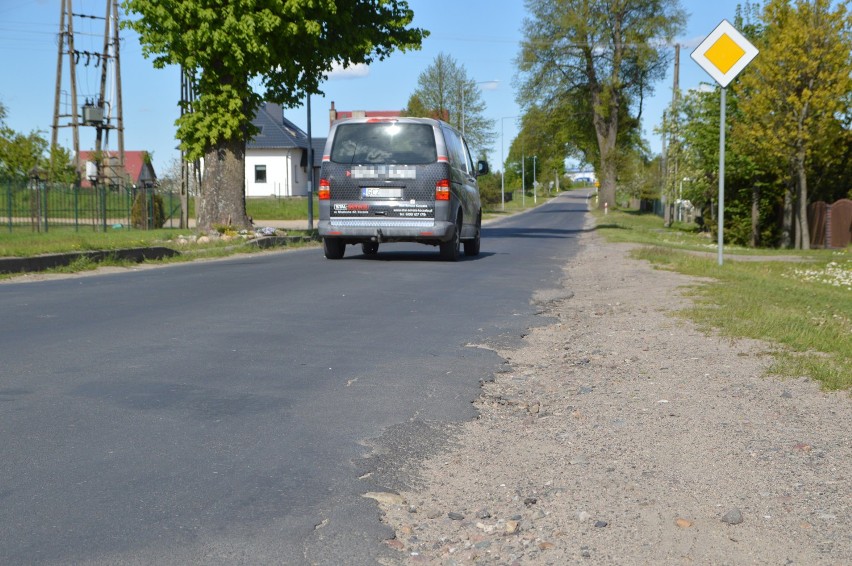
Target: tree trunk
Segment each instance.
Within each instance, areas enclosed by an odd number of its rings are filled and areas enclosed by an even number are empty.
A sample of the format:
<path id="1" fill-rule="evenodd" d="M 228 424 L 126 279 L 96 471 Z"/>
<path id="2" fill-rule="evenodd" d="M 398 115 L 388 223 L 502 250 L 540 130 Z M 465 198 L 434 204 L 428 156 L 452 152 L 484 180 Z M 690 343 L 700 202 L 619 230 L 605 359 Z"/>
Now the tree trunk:
<path id="1" fill-rule="evenodd" d="M 760 206 L 760 189 L 756 184 L 752 189 L 751 225 L 751 235 L 750 246 L 754 248 L 760 245 L 760 236 L 759 232 L 760 228 L 759 222 Z"/>
<path id="2" fill-rule="evenodd" d="M 796 158 L 796 178 L 798 189 L 798 200 L 797 217 L 799 240 L 799 249 L 807 250 L 810 249 L 810 239 L 807 212 L 808 199 L 807 190 L 807 177 L 805 167 L 805 152 L 801 149 Z"/>
<path id="3" fill-rule="evenodd" d="M 605 97 L 598 86 L 598 90 L 592 88 L 592 106 L 595 110 L 592 118 L 601 158 L 598 179 L 600 183 L 600 198 L 598 198 L 598 208 L 602 211 L 606 205 L 610 208 L 615 208 L 615 184 L 618 167 L 616 159 L 616 144 L 618 132 L 618 93 L 609 91 Z"/>
<path id="4" fill-rule="evenodd" d="M 238 229 L 250 228 L 251 225 L 246 213 L 245 196 L 245 141 L 237 141 L 223 142 L 206 153 L 204 163 L 204 171 L 197 214 L 197 225 L 200 230 L 211 231 L 220 226 L 228 226 Z"/>
<path id="5" fill-rule="evenodd" d="M 596 110 L 593 119 L 600 155 L 600 172 L 599 177 L 600 187 L 599 210 L 605 207 L 614 208 L 616 204 L 616 185 L 617 171 L 616 148 L 618 125 L 618 118 L 617 105 L 612 104 L 607 115 L 603 115 Z M 593 107 L 597 109 L 601 107 L 601 97 L 599 93 L 592 93 Z M 611 94 L 611 98 L 616 97 Z"/>
<path id="6" fill-rule="evenodd" d="M 616 195 L 616 165 L 614 157 L 605 157 L 602 154 L 601 159 L 600 194 L 598 209 L 603 209 L 607 207 L 610 209 L 614 208 Z"/>
<path id="7" fill-rule="evenodd" d="M 781 242 L 781 248 L 791 248 L 793 243 L 792 235 L 793 233 L 793 187 L 789 183 L 785 189 L 784 195 Z"/>

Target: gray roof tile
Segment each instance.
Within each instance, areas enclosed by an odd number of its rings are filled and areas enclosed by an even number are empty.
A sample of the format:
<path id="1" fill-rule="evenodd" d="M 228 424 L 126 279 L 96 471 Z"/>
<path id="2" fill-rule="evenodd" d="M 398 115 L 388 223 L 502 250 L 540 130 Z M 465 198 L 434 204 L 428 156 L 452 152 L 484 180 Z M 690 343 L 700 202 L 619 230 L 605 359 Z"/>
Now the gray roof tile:
<path id="1" fill-rule="evenodd" d="M 283 149 L 296 148 L 307 149 L 308 142 L 306 133 L 284 117 L 282 107 L 277 104 L 265 102 L 258 110 L 252 123 L 261 130 L 255 137 L 247 142 L 247 149 Z"/>

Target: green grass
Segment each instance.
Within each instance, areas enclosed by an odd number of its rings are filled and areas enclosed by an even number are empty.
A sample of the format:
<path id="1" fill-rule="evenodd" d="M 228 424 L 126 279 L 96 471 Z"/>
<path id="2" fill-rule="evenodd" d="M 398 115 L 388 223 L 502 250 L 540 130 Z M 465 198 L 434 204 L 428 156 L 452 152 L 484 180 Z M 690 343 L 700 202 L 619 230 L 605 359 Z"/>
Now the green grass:
<path id="1" fill-rule="evenodd" d="M 499 202 L 495 204 L 483 206 L 483 217 L 487 219 L 490 218 L 497 218 L 509 215 L 539 206 L 547 202 L 555 196 L 555 194 L 538 194 L 536 203 L 531 195 L 527 195 L 525 199 L 520 195 L 520 190 L 514 191 L 513 200 L 505 202 L 505 207 Z"/>
<path id="2" fill-rule="evenodd" d="M 164 229 L 147 231 L 139 230 L 109 230 L 105 232 L 95 231 L 89 227 L 76 232 L 73 228 L 51 227 L 49 232 L 33 232 L 29 230 L 17 230 L 11 233 L 0 230 L 0 257 L 28 257 L 42 254 L 97 250 L 105 250 L 162 245 L 170 247 L 176 246 L 177 236 L 190 233 L 186 230 Z"/>
<path id="3" fill-rule="evenodd" d="M 246 199 L 246 204 L 247 214 L 255 220 L 299 220 L 308 218 L 308 201 L 307 197 L 284 197 L 280 198 L 270 197 L 253 197 Z M 318 199 L 314 196 L 313 205 L 313 211 L 315 220 L 318 216 Z"/>
<path id="4" fill-rule="evenodd" d="M 654 266 L 702 278 L 706 281 L 689 289 L 688 293 L 694 300 L 693 306 L 680 313 L 708 331 L 714 331 L 724 336 L 750 338 L 768 341 L 780 346 L 770 372 L 787 377 L 807 376 L 819 381 L 828 389 L 852 389 L 852 253 L 848 250 L 762 250 L 759 257 L 749 256 L 750 261 L 736 259 L 744 250 L 726 248 L 723 265 L 719 266 L 716 248 L 702 241 L 702 236 L 684 230 L 662 228 L 662 220 L 657 216 L 615 211 L 605 216 L 596 212 L 599 231 L 610 241 L 633 242 L 645 245 L 633 252 L 634 257 L 650 261 Z"/>
<path id="5" fill-rule="evenodd" d="M 179 241 L 181 236 L 195 237 L 191 230 L 164 229 L 147 231 L 137 230 L 118 230 L 103 232 L 96 232 L 90 229 L 77 232 L 70 228 L 53 228 L 47 233 L 35 233 L 28 231 L 0 232 L 0 257 L 28 257 L 45 254 L 147 247 L 166 247 L 180 251 L 179 255 L 150 262 L 155 263 L 175 263 L 230 256 L 239 253 L 254 253 L 260 251 L 259 247 L 247 245 L 242 239 L 235 238 L 230 240 L 214 239 L 207 243 L 194 243 L 183 244 Z M 130 267 L 134 263 L 113 257 L 98 261 L 83 257 L 64 267 L 47 270 L 46 273 L 73 273 L 91 270 L 106 266 Z M 285 245 L 289 248 L 310 246 L 317 244 L 290 240 Z M 306 231 L 287 230 L 290 236 L 308 235 Z M 21 274 L 0 274 L 0 279 L 8 279 Z"/>

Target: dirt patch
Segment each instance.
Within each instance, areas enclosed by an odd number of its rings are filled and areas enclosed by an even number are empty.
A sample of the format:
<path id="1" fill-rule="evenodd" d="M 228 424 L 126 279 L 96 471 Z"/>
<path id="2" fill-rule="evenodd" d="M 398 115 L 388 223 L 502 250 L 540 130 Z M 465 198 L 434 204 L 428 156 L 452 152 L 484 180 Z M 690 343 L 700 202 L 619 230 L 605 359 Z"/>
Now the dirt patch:
<path id="1" fill-rule="evenodd" d="M 852 564 L 852 401 L 847 393 L 826 393 L 807 379 L 783 381 L 766 375 L 771 345 L 752 341 L 733 341 L 705 335 L 689 323 L 672 316 L 672 311 L 687 304 L 679 289 L 699 281 L 628 258 L 628 246 L 607 244 L 594 234 L 586 234 L 578 258 L 565 267 L 565 296 L 547 303 L 545 314 L 558 322 L 530 330 L 521 349 L 498 352 L 508 361 L 507 370 L 485 385 L 477 406 L 480 418 L 465 424 L 446 452 L 426 462 L 416 481 L 417 489 L 400 494 L 404 500 L 381 504 L 385 521 L 397 532 L 387 544 L 398 551 L 398 564 L 692 564 Z"/>

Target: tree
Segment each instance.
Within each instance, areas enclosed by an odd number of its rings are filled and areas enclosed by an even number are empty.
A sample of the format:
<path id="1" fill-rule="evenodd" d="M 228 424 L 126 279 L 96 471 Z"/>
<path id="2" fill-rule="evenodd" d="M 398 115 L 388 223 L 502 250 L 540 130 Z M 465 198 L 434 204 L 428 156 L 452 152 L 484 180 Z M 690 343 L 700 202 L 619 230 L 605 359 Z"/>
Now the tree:
<path id="1" fill-rule="evenodd" d="M 588 160 L 596 165 L 601 185 L 600 206 L 615 204 L 619 136 L 634 127 L 640 118 L 643 98 L 652 91 L 653 82 L 664 76 L 669 57 L 665 46 L 683 26 L 685 16 L 677 0 L 527 0 L 526 4 L 531 16 L 524 21 L 524 39 L 518 62 L 522 85 L 519 101 L 524 107 L 538 103 L 543 108 L 567 108 L 570 100 L 581 101 L 584 112 L 572 112 L 567 116 L 578 132 L 594 131 L 596 144 L 594 157 Z"/>
<path id="2" fill-rule="evenodd" d="M 474 80 L 468 77 L 466 69 L 451 56 L 440 52 L 430 66 L 418 76 L 418 87 L 410 97 L 406 114 L 432 117 L 445 120 L 459 131 L 463 131 L 474 155 L 490 147 L 496 139 L 494 121 L 484 117 L 485 105 L 481 96 L 481 91 Z"/>
<path id="3" fill-rule="evenodd" d="M 830 0 L 769 0 L 763 12 L 764 31 L 758 43 L 760 54 L 743 73 L 742 82 L 748 94 L 740 104 L 745 121 L 742 135 L 750 139 L 753 151 L 764 154 L 784 165 L 790 179 L 785 199 L 788 209 L 792 208 L 796 228 L 795 247 L 803 249 L 809 248 L 810 237 L 807 216 L 809 193 L 809 172 L 820 160 L 833 155 L 849 136 L 841 122 L 848 111 L 849 94 L 852 88 L 852 20 L 843 2 L 833 7 Z"/>
<path id="4" fill-rule="evenodd" d="M 428 31 L 408 27 L 414 16 L 405 0 L 234 0 L 227 2 L 212 0 L 124 0 L 124 11 L 140 15 L 138 19 L 123 23 L 139 34 L 145 57 L 153 57 L 153 65 L 158 69 L 170 64 L 181 65 L 193 79 L 197 98 L 177 122 L 177 136 L 190 161 L 204 156 L 205 169 L 198 209 L 198 227 L 207 230 L 224 223 L 246 228 L 244 158 L 246 141 L 257 133 L 251 121 L 263 99 L 292 108 L 309 93 L 321 93 L 319 86 L 335 63 L 345 66 L 385 59 L 394 51 L 418 48 Z"/>
<path id="5" fill-rule="evenodd" d="M 6 108 L 0 103 L 0 178 L 7 178 L 28 179 L 34 167 L 43 170 L 47 179 L 60 182 L 71 183 L 76 180 L 77 174 L 71 161 L 71 155 L 68 150 L 59 146 L 50 149 L 54 159 L 49 159 L 47 155 L 48 142 L 43 136 L 43 131 L 34 130 L 27 135 L 14 131 L 5 124 Z"/>
<path id="6" fill-rule="evenodd" d="M 25 134 L 8 130 L 2 134 L 0 142 L 0 175 L 12 178 L 24 179 L 29 177 L 30 171 L 37 167 L 44 167 L 44 155 L 48 145 L 46 140 L 36 131 Z"/>
<path id="7" fill-rule="evenodd" d="M 520 133 L 512 142 L 504 165 L 506 173 L 506 184 L 521 187 L 532 188 L 534 179 L 540 182 L 546 179 L 551 180 L 564 174 L 566 155 L 577 155 L 576 146 L 572 143 L 577 140 L 569 134 L 570 128 L 565 127 L 565 114 L 548 112 L 537 106 L 530 106 L 522 117 Z M 523 173 L 524 179 L 520 178 Z"/>

